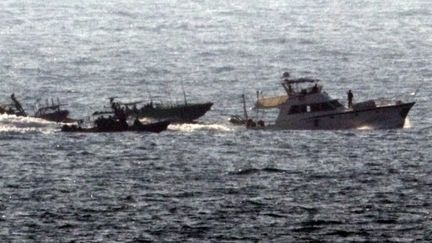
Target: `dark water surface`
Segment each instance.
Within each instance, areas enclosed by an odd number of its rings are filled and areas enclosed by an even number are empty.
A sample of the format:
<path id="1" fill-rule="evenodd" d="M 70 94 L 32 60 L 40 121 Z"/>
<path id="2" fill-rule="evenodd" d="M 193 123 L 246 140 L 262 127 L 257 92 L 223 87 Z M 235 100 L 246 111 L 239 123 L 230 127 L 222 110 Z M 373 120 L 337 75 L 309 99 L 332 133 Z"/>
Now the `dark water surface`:
<path id="1" fill-rule="evenodd" d="M 214 107 L 198 124 L 169 126 L 169 131 L 158 134 L 61 134 L 59 125 L 30 118 L 0 115 L 0 242 L 312 242 L 431 242 L 432 132 L 431 105 L 432 4 L 428 1 L 313 1 L 201 1 L 78 1 L 22 1 L 4 0 L 0 4 L 0 100 L 6 102 L 13 91 L 30 111 L 37 98 L 61 98 L 75 117 L 84 117 L 106 105 L 108 96 L 120 96 L 127 100 L 150 99 L 181 102 L 183 85 L 190 101 L 214 101 Z M 268 96 L 281 91 L 277 81 L 282 71 L 323 79 L 324 88 L 332 95 L 344 101 L 347 89 L 352 89 L 357 100 L 381 97 L 394 97 L 416 101 L 406 129 L 371 131 L 250 131 L 227 123 L 228 114 L 241 114 L 240 94 L 246 93 L 252 103 L 255 91 L 260 88 Z"/>

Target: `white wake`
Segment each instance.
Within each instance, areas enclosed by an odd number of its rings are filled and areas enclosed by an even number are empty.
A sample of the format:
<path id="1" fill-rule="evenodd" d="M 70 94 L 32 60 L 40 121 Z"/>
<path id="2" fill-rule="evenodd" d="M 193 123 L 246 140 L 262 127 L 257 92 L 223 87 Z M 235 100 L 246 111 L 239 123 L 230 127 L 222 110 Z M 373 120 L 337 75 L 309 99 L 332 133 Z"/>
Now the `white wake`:
<path id="1" fill-rule="evenodd" d="M 59 126 L 59 124 L 41 119 L 32 117 L 25 117 L 13 115 L 2 114 L 0 117 L 0 133 L 50 133 L 56 130 Z"/>
<path id="2" fill-rule="evenodd" d="M 229 127 L 222 124 L 172 124 L 167 128 L 170 130 L 185 132 L 190 133 L 190 132 L 199 131 L 208 131 L 225 132 L 229 132 L 233 129 Z"/>

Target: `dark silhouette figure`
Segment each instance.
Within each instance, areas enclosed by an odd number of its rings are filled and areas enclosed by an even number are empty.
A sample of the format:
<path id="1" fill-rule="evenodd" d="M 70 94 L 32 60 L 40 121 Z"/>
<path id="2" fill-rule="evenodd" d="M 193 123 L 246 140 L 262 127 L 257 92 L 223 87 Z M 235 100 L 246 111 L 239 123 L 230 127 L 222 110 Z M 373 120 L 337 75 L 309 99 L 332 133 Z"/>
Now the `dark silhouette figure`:
<path id="1" fill-rule="evenodd" d="M 352 108 L 352 104 L 353 98 L 354 97 L 352 92 L 350 89 L 347 94 L 348 96 L 348 108 Z"/>
<path id="2" fill-rule="evenodd" d="M 14 104 L 16 109 L 18 112 L 15 114 L 18 116 L 27 116 L 27 115 L 21 104 L 16 98 L 14 92 L 12 95 L 11 93 L 11 98 Z"/>
<path id="3" fill-rule="evenodd" d="M 317 84 L 315 82 L 315 84 L 312 89 L 311 93 L 318 93 L 319 89 Z"/>

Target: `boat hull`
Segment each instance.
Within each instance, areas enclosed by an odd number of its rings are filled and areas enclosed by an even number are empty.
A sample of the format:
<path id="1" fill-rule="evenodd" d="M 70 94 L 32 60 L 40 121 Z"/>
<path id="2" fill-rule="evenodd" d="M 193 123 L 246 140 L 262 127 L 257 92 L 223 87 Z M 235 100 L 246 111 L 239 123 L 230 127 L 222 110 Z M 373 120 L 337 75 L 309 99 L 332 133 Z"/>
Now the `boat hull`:
<path id="1" fill-rule="evenodd" d="M 336 112 L 327 112 L 323 114 L 318 114 L 312 113 L 307 117 L 296 118 L 296 115 L 280 115 L 274 126 L 269 126 L 269 128 L 276 129 L 318 130 L 360 129 L 392 129 L 403 128 L 405 123 L 406 118 L 410 110 L 415 103 L 413 101 L 412 103 L 408 103 L 393 105 L 371 108 L 367 109 L 349 110 Z"/>
<path id="2" fill-rule="evenodd" d="M 57 122 L 62 122 L 70 120 L 68 117 L 69 113 L 69 111 L 67 110 L 62 110 L 58 111 L 55 111 L 57 112 L 43 114 L 35 115 L 34 117 L 50 121 Z"/>
<path id="3" fill-rule="evenodd" d="M 31 116 L 28 117 L 33 117 L 45 120 L 54 122 L 71 123 L 77 121 L 68 117 L 69 113 L 70 112 L 66 110 L 62 110 L 57 112 L 44 114 Z M 0 108 L 0 115 L 3 114 L 20 116 L 21 117 L 27 117 L 27 115 L 18 113 L 19 112 L 10 112 L 4 109 Z"/>
<path id="4" fill-rule="evenodd" d="M 206 114 L 206 112 L 210 110 L 213 104 L 214 103 L 208 102 L 209 103 L 191 104 L 181 105 L 165 107 L 161 107 L 145 106 L 139 110 L 138 114 L 137 114 L 139 118 L 147 118 L 159 120 L 169 120 L 174 123 L 187 123 L 192 122 Z"/>
<path id="5" fill-rule="evenodd" d="M 163 131 L 167 130 L 167 128 L 170 123 L 170 121 L 162 121 L 153 123 L 145 124 L 135 124 L 131 126 L 124 128 L 114 127 L 110 129 L 108 128 L 104 128 L 102 129 L 97 127 L 87 128 L 83 128 L 81 127 L 64 125 L 61 130 L 62 132 L 87 133 L 91 133 L 114 132 L 146 132 L 159 133 Z"/>

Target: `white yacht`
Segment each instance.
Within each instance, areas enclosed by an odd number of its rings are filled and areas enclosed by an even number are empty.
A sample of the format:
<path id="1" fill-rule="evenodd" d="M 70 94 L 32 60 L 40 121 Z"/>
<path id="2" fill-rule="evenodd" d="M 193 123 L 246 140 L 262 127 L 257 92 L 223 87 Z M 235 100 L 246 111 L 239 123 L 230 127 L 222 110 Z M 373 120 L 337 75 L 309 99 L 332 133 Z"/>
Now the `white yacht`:
<path id="1" fill-rule="evenodd" d="M 386 129 L 403 128 L 407 116 L 411 108 L 416 102 L 389 101 L 382 99 L 365 101 L 360 103 L 350 104 L 346 107 L 323 91 L 323 87 L 318 84 L 319 80 L 306 78 L 291 79 L 288 73 L 284 73 L 282 77 L 282 85 L 287 95 L 258 99 L 255 108 L 260 109 L 269 109 L 276 108 L 280 110 L 274 124 L 270 124 L 265 128 L 276 129 L 321 129 L 325 130 L 342 129 Z"/>

